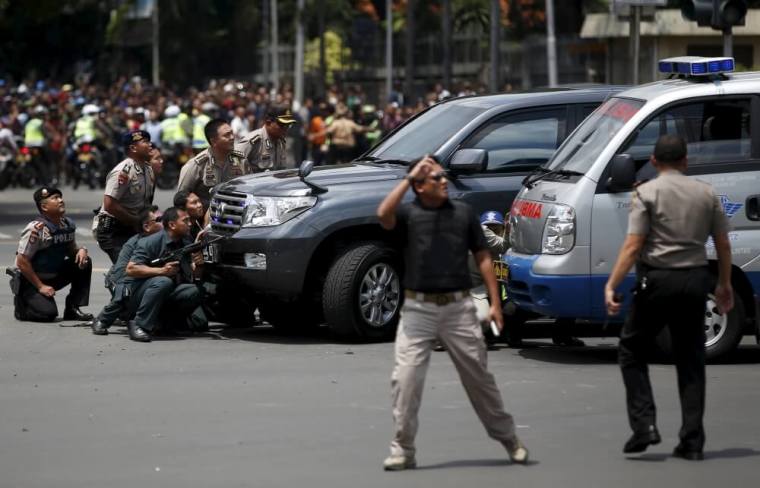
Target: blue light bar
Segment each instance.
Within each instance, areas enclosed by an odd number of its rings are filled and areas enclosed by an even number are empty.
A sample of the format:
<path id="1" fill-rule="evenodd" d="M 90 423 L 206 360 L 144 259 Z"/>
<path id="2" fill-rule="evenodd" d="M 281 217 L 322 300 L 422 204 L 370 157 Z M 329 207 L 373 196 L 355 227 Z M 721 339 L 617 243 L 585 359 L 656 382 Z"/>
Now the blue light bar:
<path id="1" fill-rule="evenodd" d="M 712 58 L 693 56 L 678 57 L 663 59 L 658 62 L 658 69 L 660 73 L 667 74 L 676 74 L 688 76 L 706 76 L 733 72 L 735 68 L 734 59 L 729 57 Z"/>

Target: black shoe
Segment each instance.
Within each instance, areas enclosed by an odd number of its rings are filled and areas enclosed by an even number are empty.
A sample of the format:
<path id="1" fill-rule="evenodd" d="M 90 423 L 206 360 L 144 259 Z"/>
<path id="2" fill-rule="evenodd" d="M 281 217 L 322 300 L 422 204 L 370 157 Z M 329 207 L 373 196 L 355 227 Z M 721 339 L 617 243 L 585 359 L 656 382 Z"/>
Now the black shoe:
<path id="1" fill-rule="evenodd" d="M 623 450 L 624 454 L 644 452 L 649 445 L 655 445 L 661 443 L 661 437 L 655 426 L 650 426 L 648 431 L 633 434 L 625 444 Z"/>
<path id="2" fill-rule="evenodd" d="M 99 320 L 93 320 L 91 323 L 91 327 L 93 334 L 98 335 L 108 335 L 108 326 Z"/>
<path id="3" fill-rule="evenodd" d="M 152 338 L 150 334 L 145 330 L 138 326 L 131 320 L 128 325 L 128 330 L 130 339 L 134 341 L 141 342 L 151 342 Z"/>
<path id="4" fill-rule="evenodd" d="M 681 458 L 687 460 L 696 461 L 700 461 L 704 459 L 704 453 L 700 450 L 689 450 L 684 447 L 679 443 L 674 449 L 672 455 L 675 457 Z"/>
<path id="5" fill-rule="evenodd" d="M 92 314 L 82 312 L 78 307 L 72 307 L 66 309 L 63 316 L 63 320 L 86 321 L 92 321 L 94 317 Z"/>

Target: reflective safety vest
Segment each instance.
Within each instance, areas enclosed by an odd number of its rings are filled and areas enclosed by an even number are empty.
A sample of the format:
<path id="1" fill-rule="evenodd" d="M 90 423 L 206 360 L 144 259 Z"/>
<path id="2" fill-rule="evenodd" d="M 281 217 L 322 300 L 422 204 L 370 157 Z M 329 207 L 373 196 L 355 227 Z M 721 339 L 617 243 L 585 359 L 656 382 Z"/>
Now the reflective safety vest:
<path id="1" fill-rule="evenodd" d="M 209 146 L 209 144 L 206 139 L 204 129 L 206 125 L 210 122 L 211 118 L 208 115 L 202 114 L 194 118 L 193 123 L 193 134 L 192 145 L 193 149 L 204 149 Z"/>
<path id="2" fill-rule="evenodd" d="M 42 129 L 43 125 L 42 119 L 38 118 L 34 118 L 29 120 L 25 126 L 24 133 L 24 144 L 28 147 L 42 147 L 45 143 L 45 137 Z"/>
<path id="3" fill-rule="evenodd" d="M 178 117 L 173 117 L 165 119 L 160 123 L 162 134 L 161 138 L 163 143 L 169 144 L 184 143 L 188 141 L 185 133 L 181 126 L 181 123 Z"/>
<path id="4" fill-rule="evenodd" d="M 97 139 L 97 131 L 95 125 L 95 120 L 93 116 L 89 115 L 86 115 L 79 118 L 76 122 L 74 132 L 74 138 L 78 141 L 91 142 Z"/>

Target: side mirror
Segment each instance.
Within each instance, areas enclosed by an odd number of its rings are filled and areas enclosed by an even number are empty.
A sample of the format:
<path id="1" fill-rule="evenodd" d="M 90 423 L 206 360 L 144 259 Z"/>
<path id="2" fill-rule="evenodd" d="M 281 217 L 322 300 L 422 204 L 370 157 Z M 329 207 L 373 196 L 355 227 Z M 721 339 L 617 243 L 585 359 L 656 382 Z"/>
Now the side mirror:
<path id="1" fill-rule="evenodd" d="M 312 171 L 314 166 L 314 162 L 310 160 L 304 160 L 300 165 L 298 171 L 298 175 L 301 180 L 309 176 Z"/>
<path id="2" fill-rule="evenodd" d="M 623 153 L 613 156 L 610 166 L 610 175 L 607 182 L 607 188 L 610 192 L 614 193 L 630 191 L 633 187 L 636 177 L 636 171 L 634 159 L 630 154 Z"/>
<path id="3" fill-rule="evenodd" d="M 460 149 L 454 153 L 450 161 L 448 169 L 452 172 L 457 173 L 475 173 L 480 172 L 486 169 L 488 161 L 488 152 L 483 149 Z"/>

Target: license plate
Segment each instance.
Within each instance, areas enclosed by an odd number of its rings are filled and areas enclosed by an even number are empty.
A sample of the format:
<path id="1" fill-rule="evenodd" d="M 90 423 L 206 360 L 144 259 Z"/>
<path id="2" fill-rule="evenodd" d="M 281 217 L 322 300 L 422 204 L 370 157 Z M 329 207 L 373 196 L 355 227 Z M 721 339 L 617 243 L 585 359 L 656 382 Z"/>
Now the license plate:
<path id="1" fill-rule="evenodd" d="M 220 253 L 219 245 L 215 243 L 212 243 L 204 248 L 203 253 L 204 257 L 204 261 L 208 263 L 219 263 Z"/>
<path id="2" fill-rule="evenodd" d="M 80 154 L 79 157 L 79 161 L 90 162 L 88 161 L 92 160 L 92 155 L 90 154 Z"/>
<path id="3" fill-rule="evenodd" d="M 506 282 L 508 279 L 509 271 L 507 263 L 503 261 L 494 261 L 493 264 L 495 273 L 498 281 Z"/>

